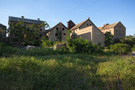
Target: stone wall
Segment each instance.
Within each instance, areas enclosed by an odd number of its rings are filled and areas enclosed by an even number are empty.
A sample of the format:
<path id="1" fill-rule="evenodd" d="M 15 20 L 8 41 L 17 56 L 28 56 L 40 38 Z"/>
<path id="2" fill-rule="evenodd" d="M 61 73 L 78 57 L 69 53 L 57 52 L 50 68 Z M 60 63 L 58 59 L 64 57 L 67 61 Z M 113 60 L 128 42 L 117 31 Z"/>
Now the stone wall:
<path id="1" fill-rule="evenodd" d="M 58 24 L 58 25 L 51 29 L 48 35 L 49 36 L 49 40 L 52 41 L 59 41 L 58 36 L 58 34 L 61 34 L 61 39 L 62 41 L 66 41 L 67 32 L 67 28 L 61 24 Z M 58 33 L 59 32 L 61 33 Z"/>
<path id="2" fill-rule="evenodd" d="M 107 29 L 101 31 L 105 34 L 107 32 L 111 32 L 112 35 L 114 35 L 114 39 L 120 38 L 118 39 L 120 39 L 125 37 L 126 35 L 126 29 L 122 23 L 120 21 L 116 26 L 108 29 Z"/>
<path id="3" fill-rule="evenodd" d="M 99 45 L 102 44 L 100 45 L 104 46 L 105 38 L 105 36 L 97 27 L 93 26 L 92 31 L 92 43 Z"/>
<path id="4" fill-rule="evenodd" d="M 123 23 L 117 23 L 119 24 L 115 26 L 114 29 L 114 37 L 115 39 L 120 38 L 120 39 L 125 37 L 126 35 L 126 28 L 121 24 Z"/>
<path id="5" fill-rule="evenodd" d="M 77 36 L 83 38 L 83 39 L 87 39 L 88 41 L 92 41 L 93 44 L 98 44 L 96 45 L 101 44 L 103 46 L 104 46 L 105 38 L 104 34 L 96 27 L 94 25 L 90 25 L 92 26 L 89 26 L 85 28 L 81 29 L 77 29 L 72 32 L 73 34 L 73 32 L 76 33 Z"/>

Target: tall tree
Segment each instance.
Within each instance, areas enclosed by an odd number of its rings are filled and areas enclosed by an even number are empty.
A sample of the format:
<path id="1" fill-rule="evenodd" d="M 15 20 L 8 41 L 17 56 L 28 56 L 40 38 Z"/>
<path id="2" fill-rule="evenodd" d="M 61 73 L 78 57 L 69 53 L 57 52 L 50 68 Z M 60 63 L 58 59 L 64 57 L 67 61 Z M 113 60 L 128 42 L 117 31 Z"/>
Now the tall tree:
<path id="1" fill-rule="evenodd" d="M 123 43 L 129 44 L 132 48 L 135 43 L 135 34 L 133 35 L 129 35 L 122 39 L 121 40 L 122 44 Z"/>
<path id="2" fill-rule="evenodd" d="M 29 26 L 28 26 L 22 21 L 17 22 L 19 23 L 14 24 L 13 23 L 11 28 L 10 26 L 11 32 L 11 37 L 13 40 L 13 42 L 17 42 L 19 44 L 24 44 L 24 42 L 33 42 L 35 40 L 39 40 L 40 36 L 40 26 L 50 27 L 49 26 L 46 22 L 44 22 L 40 25 L 33 24 Z"/>
<path id="3" fill-rule="evenodd" d="M 114 40 L 113 42 L 113 34 L 112 36 L 110 32 L 106 32 L 105 35 L 105 46 L 108 47 L 113 44 Z"/>

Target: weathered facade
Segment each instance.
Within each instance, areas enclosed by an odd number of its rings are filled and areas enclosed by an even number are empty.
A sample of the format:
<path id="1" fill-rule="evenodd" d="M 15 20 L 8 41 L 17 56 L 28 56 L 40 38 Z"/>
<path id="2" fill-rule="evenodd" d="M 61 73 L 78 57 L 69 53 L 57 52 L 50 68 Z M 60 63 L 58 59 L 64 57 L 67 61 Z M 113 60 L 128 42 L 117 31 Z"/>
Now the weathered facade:
<path id="1" fill-rule="evenodd" d="M 72 34 L 76 34 L 78 38 L 79 37 L 82 37 L 80 38 L 87 39 L 88 41 L 92 41 L 93 44 L 101 45 L 104 46 L 105 36 L 104 35 L 95 25 L 90 19 L 89 17 L 88 19 L 78 24 L 71 28 L 72 32 Z"/>
<path id="2" fill-rule="evenodd" d="M 125 37 L 126 35 L 126 29 L 124 25 L 120 22 L 116 22 L 118 23 L 109 24 L 105 24 L 103 27 L 99 27 L 99 28 L 105 35 L 106 32 L 110 32 L 114 37 L 114 39 L 121 39 Z"/>
<path id="3" fill-rule="evenodd" d="M 45 26 L 40 25 L 44 22 L 42 21 L 38 18 L 37 20 L 27 19 L 23 17 L 25 16 L 20 17 L 22 18 L 17 17 L 13 17 L 9 16 L 9 22 L 8 20 L 9 30 L 9 36 L 12 29 L 12 26 L 19 22 L 19 21 L 23 21 L 26 26 L 29 27 L 34 24 L 40 27 L 39 30 L 40 28 L 40 36 L 43 36 L 43 34 L 45 31 Z"/>
<path id="4" fill-rule="evenodd" d="M 2 24 L 0 24 L 0 38 L 5 37 L 6 37 L 6 26 Z"/>
<path id="5" fill-rule="evenodd" d="M 48 37 L 50 41 L 66 41 L 67 29 L 67 27 L 63 24 L 61 22 L 57 24 L 57 25 L 50 29 L 49 30 L 47 34 Z"/>
<path id="6" fill-rule="evenodd" d="M 104 46 L 105 37 L 104 35 L 95 25 L 90 19 L 89 17 L 88 19 L 76 25 L 75 25 L 73 21 L 71 20 L 67 22 L 67 27 L 62 24 L 61 22 L 59 23 L 55 26 L 49 30 L 46 32 L 48 32 L 47 35 L 48 36 L 50 41 L 66 41 L 66 38 L 65 38 L 67 34 L 67 30 L 71 30 L 71 36 L 76 35 L 76 37 L 80 37 L 84 39 L 87 39 L 88 41 L 92 41 L 93 44 L 101 45 Z"/>

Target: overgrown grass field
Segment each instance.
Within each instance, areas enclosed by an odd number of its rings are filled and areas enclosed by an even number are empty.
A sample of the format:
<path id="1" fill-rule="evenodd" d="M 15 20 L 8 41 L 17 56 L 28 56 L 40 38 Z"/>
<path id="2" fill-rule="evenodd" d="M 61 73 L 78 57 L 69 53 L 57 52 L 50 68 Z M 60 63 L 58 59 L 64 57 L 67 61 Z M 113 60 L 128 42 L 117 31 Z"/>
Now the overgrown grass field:
<path id="1" fill-rule="evenodd" d="M 104 55 L 76 54 L 69 54 L 68 52 L 64 52 L 60 50 L 55 51 L 49 48 L 28 50 L 28 51 L 10 47 L 6 50 L 5 50 L 0 58 L 0 90 L 117 90 L 121 88 L 125 90 L 135 90 L 135 58 L 131 57 L 128 57 L 112 56 L 108 54 Z"/>

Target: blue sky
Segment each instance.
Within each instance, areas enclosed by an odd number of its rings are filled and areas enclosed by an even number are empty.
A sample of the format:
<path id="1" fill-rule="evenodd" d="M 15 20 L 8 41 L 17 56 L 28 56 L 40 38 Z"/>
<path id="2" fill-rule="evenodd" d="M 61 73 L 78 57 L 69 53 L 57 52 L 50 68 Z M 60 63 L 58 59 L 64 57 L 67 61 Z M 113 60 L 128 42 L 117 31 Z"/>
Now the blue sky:
<path id="1" fill-rule="evenodd" d="M 52 27 L 58 23 L 61 22 L 66 25 L 67 25 L 67 21 L 71 20 L 70 19 L 76 24 L 81 22 L 85 20 L 89 17 L 97 27 L 103 26 L 103 24 L 110 23 L 110 24 L 113 23 L 121 21 L 125 26 L 127 30 L 126 33 L 127 35 L 131 35 L 135 34 L 135 0 L 0 0 L 0 23 L 4 24 L 4 25 L 8 26 L 8 16 L 12 16 L 19 17 L 23 16 L 26 18 L 35 19 L 40 18 L 40 19 L 48 22 L 50 26 L 51 27 Z"/>

